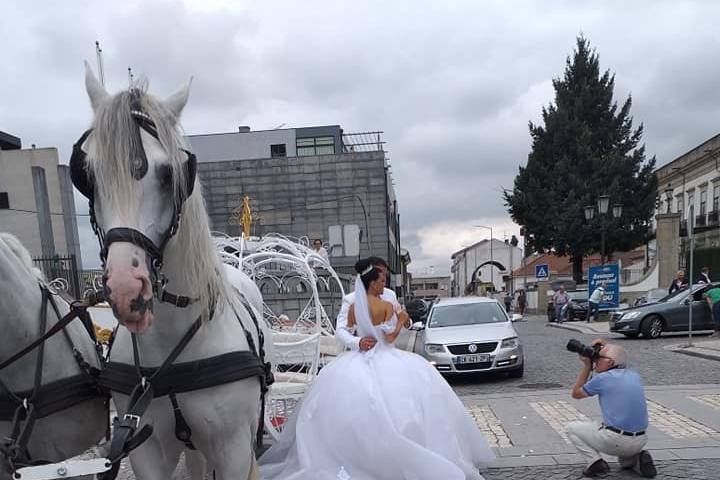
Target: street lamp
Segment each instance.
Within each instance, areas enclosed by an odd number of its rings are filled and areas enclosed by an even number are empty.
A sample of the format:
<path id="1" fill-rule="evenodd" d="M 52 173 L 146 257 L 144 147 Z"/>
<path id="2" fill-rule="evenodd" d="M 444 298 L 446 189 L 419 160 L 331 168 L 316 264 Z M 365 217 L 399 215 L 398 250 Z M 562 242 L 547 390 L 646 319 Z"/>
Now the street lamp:
<path id="1" fill-rule="evenodd" d="M 600 217 L 601 225 L 601 264 L 605 264 L 605 242 L 607 223 L 605 219 L 610 208 L 610 196 L 606 195 L 602 195 L 598 197 L 597 204 L 598 213 L 602 216 Z M 584 214 L 585 218 L 588 222 L 594 219 L 595 207 L 592 205 L 588 205 L 584 207 Z M 612 204 L 612 214 L 613 218 L 620 218 L 622 215 L 622 211 L 623 205 L 619 203 Z"/>
<path id="2" fill-rule="evenodd" d="M 493 289 L 495 289 L 494 283 L 493 256 L 493 238 L 492 227 L 485 226 L 481 225 L 474 225 L 475 228 L 484 228 L 489 230 L 490 232 L 490 250 L 491 272 L 491 282 L 493 285 Z"/>
<path id="3" fill-rule="evenodd" d="M 674 191 L 670 184 L 669 183 L 664 192 L 665 193 L 667 206 L 666 209 L 666 213 L 669 214 L 671 213 L 671 204 L 673 192 Z"/>

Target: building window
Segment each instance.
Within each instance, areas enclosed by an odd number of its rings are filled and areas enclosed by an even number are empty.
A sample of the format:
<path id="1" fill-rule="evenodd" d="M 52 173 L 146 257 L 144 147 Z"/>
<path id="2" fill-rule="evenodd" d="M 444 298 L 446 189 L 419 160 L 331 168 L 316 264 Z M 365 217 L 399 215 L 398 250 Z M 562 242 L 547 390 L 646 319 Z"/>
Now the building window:
<path id="1" fill-rule="evenodd" d="M 700 191 L 700 208 L 699 215 L 704 215 L 706 214 L 707 200 L 707 191 L 708 190 L 704 189 Z"/>
<path id="2" fill-rule="evenodd" d="M 271 152 L 271 158 L 285 157 L 287 156 L 286 149 L 286 144 L 273 144 L 270 146 Z"/>
<path id="3" fill-rule="evenodd" d="M 426 283 L 425 286 L 425 290 L 437 290 L 438 288 L 438 283 Z"/>
<path id="4" fill-rule="evenodd" d="M 296 141 L 297 156 L 306 156 L 319 155 L 334 154 L 335 152 L 334 137 L 328 137 L 298 138 Z"/>
<path id="5" fill-rule="evenodd" d="M 678 210 L 675 212 L 680 214 L 681 220 L 685 220 L 685 216 L 683 198 L 679 195 L 676 199 L 676 209 Z"/>
<path id="6" fill-rule="evenodd" d="M 694 193 L 689 193 L 688 196 L 688 204 L 687 206 L 688 210 L 692 208 L 694 212 Z"/>
<path id="7" fill-rule="evenodd" d="M 9 209 L 9 204 L 8 193 L 6 192 L 0 192 L 0 209 Z"/>
<path id="8" fill-rule="evenodd" d="M 712 206 L 713 212 L 718 212 L 720 205 L 720 184 L 714 186 L 713 191 L 713 201 Z"/>

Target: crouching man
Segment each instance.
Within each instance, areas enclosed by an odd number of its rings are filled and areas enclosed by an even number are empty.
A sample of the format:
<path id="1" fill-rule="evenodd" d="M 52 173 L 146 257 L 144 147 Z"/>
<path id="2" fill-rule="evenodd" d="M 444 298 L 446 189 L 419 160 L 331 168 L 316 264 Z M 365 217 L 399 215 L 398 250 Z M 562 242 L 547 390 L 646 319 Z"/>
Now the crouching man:
<path id="1" fill-rule="evenodd" d="M 626 368 L 627 358 L 625 350 L 619 345 L 607 343 L 598 339 L 592 344 L 602 346 L 595 360 L 595 376 L 588 381 L 594 364 L 589 358 L 581 356 L 583 366 L 572 392 L 572 398 L 579 399 L 598 395 L 603 419 L 602 423 L 583 421 L 569 423 L 566 427 L 568 436 L 581 453 L 588 457 L 590 461 L 582 473 L 587 477 L 593 477 L 609 472 L 610 468 L 607 462 L 601 457 L 601 453 L 617 457 L 622 469 L 633 469 L 643 477 L 652 479 L 657 473 L 650 453 L 643 449 L 647 442 L 648 415 L 645 394 L 642 379 L 636 371 Z"/>

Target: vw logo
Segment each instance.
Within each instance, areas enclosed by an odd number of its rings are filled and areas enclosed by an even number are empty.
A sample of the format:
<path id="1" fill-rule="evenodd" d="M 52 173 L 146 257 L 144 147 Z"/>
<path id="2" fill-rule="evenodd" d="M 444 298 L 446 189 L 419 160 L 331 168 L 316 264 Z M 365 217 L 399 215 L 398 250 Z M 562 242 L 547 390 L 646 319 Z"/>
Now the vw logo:
<path id="1" fill-rule="evenodd" d="M 468 351 L 471 353 L 476 353 L 478 348 L 476 344 L 470 344 L 468 347 Z"/>

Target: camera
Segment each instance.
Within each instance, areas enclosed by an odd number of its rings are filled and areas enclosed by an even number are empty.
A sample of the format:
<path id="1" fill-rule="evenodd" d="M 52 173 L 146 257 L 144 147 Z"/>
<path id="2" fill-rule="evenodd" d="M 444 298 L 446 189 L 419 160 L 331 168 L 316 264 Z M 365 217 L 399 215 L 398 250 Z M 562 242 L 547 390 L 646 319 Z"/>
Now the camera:
<path id="1" fill-rule="evenodd" d="M 602 346 L 601 344 L 597 344 L 592 346 L 588 346 L 576 339 L 572 339 L 567 342 L 566 348 L 568 351 L 577 353 L 582 356 L 588 358 L 593 361 L 596 361 L 599 357 Z"/>

